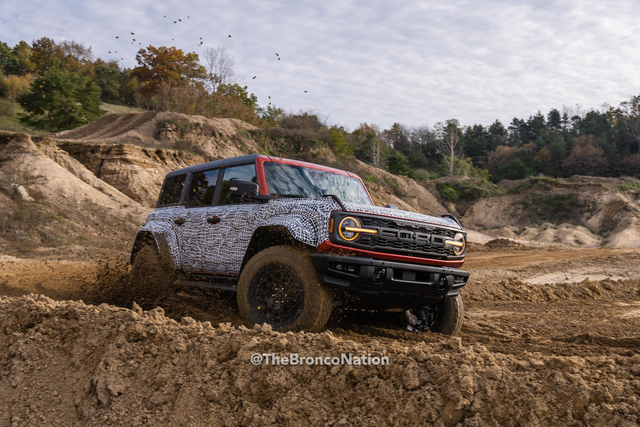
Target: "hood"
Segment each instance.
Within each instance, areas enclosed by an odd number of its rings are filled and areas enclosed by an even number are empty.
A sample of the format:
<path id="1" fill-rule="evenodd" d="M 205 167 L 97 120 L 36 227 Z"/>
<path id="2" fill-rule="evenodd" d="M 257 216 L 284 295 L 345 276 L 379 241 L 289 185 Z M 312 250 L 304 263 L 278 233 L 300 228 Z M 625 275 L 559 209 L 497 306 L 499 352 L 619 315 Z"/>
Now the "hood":
<path id="1" fill-rule="evenodd" d="M 348 211 L 365 213 L 390 217 L 408 220 L 423 222 L 452 228 L 462 230 L 462 228 L 454 219 L 443 217 L 437 217 L 406 211 L 381 207 L 364 205 L 349 203 L 344 203 L 345 207 Z"/>

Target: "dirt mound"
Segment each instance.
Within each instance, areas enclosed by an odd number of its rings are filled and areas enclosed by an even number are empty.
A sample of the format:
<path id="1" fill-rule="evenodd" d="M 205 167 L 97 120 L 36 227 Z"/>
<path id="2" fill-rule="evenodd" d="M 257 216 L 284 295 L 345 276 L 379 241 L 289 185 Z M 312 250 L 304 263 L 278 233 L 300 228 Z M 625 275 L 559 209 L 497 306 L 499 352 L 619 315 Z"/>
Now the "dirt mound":
<path id="1" fill-rule="evenodd" d="M 180 322 L 167 318 L 160 308 L 145 312 L 135 304 L 131 310 L 104 305 L 90 307 L 80 302 L 57 302 L 42 296 L 31 295 L 18 298 L 0 297 L 0 349 L 0 367 L 4 380 L 0 384 L 0 423 L 7 425 L 245 425 L 356 424 L 377 425 L 394 424 L 471 425 L 606 423 L 633 425 L 636 415 L 640 356 L 565 357 L 528 354 L 517 356 L 493 353 L 481 344 L 470 345 L 456 338 L 435 343 L 400 345 L 373 340 L 363 343 L 340 339 L 329 332 L 318 334 L 274 333 L 268 327 L 236 328 L 183 318 Z M 267 365 L 266 356 L 258 366 L 250 361 L 253 354 L 305 357 L 302 365 Z M 334 365 L 330 358 L 343 356 L 362 361 L 368 365 Z M 324 359 L 316 365 L 306 365 L 306 357 Z"/>
<path id="2" fill-rule="evenodd" d="M 526 249 L 526 247 L 512 240 L 500 238 L 499 239 L 495 239 L 488 242 L 484 244 L 484 246 L 493 249 Z"/>
<path id="3" fill-rule="evenodd" d="M 36 146 L 28 135 L 16 134 L 0 141 L 0 250 L 11 253 L 15 251 L 24 253 L 45 252 L 73 253 L 75 244 L 82 243 L 84 252 L 89 247 L 114 248 L 129 241 L 134 231 L 144 220 L 149 211 L 119 191 L 97 178 L 82 165 L 54 146 Z M 16 198 L 14 187 L 23 189 L 23 196 Z M 60 247 L 66 247 L 65 251 L 60 251 Z"/>
<path id="4" fill-rule="evenodd" d="M 521 230 L 530 229 L 524 234 L 517 237 L 544 243 L 555 243 L 567 245 L 594 246 L 601 244 L 613 247 L 640 247 L 640 241 L 635 237 L 640 237 L 640 208 L 635 192 L 620 192 L 599 184 L 572 184 L 546 179 L 536 179 L 529 182 L 530 186 L 515 193 L 498 196 L 480 200 L 467 212 L 461 221 L 468 228 L 478 230 L 497 230 L 515 226 Z"/>
<path id="5" fill-rule="evenodd" d="M 153 119 L 157 116 L 158 112 L 144 112 L 146 113 L 120 114 L 108 114 L 89 124 L 71 130 L 60 132 L 56 136 L 60 138 L 79 140 L 96 140 L 116 137 L 131 131 Z"/>
<path id="6" fill-rule="evenodd" d="M 173 170 L 206 162 L 203 157 L 190 153 L 180 151 L 157 148 L 149 148 L 128 144 L 107 145 L 103 144 L 90 144 L 73 142 L 59 145 L 59 151 L 67 153 L 65 157 L 74 159 L 92 172 L 94 176 L 114 187 L 138 202 L 148 207 L 155 207 L 162 183 L 167 173 Z"/>
<path id="7" fill-rule="evenodd" d="M 259 151 L 257 144 L 249 138 L 248 132 L 257 130 L 257 128 L 240 120 L 211 118 L 167 112 L 146 112 L 131 114 L 108 114 L 93 122 L 75 129 L 54 134 L 54 138 L 59 141 L 79 141 L 112 145 L 123 144 L 130 144 L 153 148 L 165 148 L 189 151 L 209 159 L 226 158 Z"/>

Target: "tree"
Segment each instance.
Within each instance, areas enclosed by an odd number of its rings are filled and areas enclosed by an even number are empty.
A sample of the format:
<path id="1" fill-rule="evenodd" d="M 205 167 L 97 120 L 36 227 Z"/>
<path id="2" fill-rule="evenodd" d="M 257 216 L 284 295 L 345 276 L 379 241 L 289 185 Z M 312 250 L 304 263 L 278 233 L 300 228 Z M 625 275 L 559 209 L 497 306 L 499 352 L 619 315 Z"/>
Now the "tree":
<path id="1" fill-rule="evenodd" d="M 329 135 L 330 141 L 329 143 L 334 155 L 339 156 L 344 155 L 353 154 L 353 151 L 350 145 L 347 143 L 346 138 L 347 133 L 342 126 L 333 125 L 329 130 Z"/>
<path id="2" fill-rule="evenodd" d="M 387 163 L 387 167 L 390 173 L 397 175 L 414 176 L 415 174 L 410 167 L 407 157 L 399 151 L 394 150 L 388 158 Z"/>
<path id="3" fill-rule="evenodd" d="M 605 156 L 604 150 L 598 146 L 596 139 L 593 135 L 585 135 L 576 138 L 574 146 L 571 153 L 563 163 L 563 167 L 565 170 L 565 175 L 582 175 L 595 176 L 602 175 L 608 166 L 608 162 Z"/>
<path id="4" fill-rule="evenodd" d="M 64 55 L 59 47 L 55 44 L 54 40 L 47 37 L 43 37 L 34 41 L 31 48 L 30 56 L 30 60 L 34 68 L 34 72 L 40 75 L 44 75 L 48 69 L 56 64 L 61 65 L 64 58 Z"/>
<path id="5" fill-rule="evenodd" d="M 278 125 L 281 123 L 285 116 L 285 112 L 282 108 L 278 108 L 274 106 L 268 105 L 265 110 L 261 108 L 259 111 L 259 116 L 263 119 L 270 123 Z"/>
<path id="6" fill-rule="evenodd" d="M 74 73 L 60 71 L 56 66 L 48 70 L 44 76 L 39 77 L 32 83 L 30 92 L 19 97 L 18 101 L 27 114 L 20 114 L 19 121 L 25 124 L 40 129 L 47 129 L 53 132 L 69 129 L 85 124 L 100 117 L 105 112 L 99 109 L 100 101 L 99 97 L 101 92 L 100 87 L 90 81 L 88 77 L 80 76 Z"/>
<path id="7" fill-rule="evenodd" d="M 15 45 L 11 51 L 11 58 L 8 65 L 5 68 L 5 74 L 11 74 L 24 75 L 33 72 L 34 67 L 31 61 L 31 47 L 25 41 L 21 41 Z"/>
<path id="8" fill-rule="evenodd" d="M 155 47 L 151 45 L 148 48 L 139 50 L 136 56 L 136 59 L 139 65 L 132 71 L 131 77 L 136 77 L 139 81 L 141 85 L 141 92 L 145 95 L 156 93 L 163 82 L 185 84 L 189 84 L 206 77 L 206 71 L 204 67 L 198 63 L 198 55 L 195 53 L 189 53 L 185 54 L 182 50 L 174 47 Z"/>
<path id="9" fill-rule="evenodd" d="M 510 162 L 506 164 L 499 167 L 497 171 L 495 179 L 499 181 L 503 179 L 513 180 L 527 178 L 525 177 L 533 175 L 533 170 L 529 168 L 519 159 L 515 159 Z"/>
<path id="10" fill-rule="evenodd" d="M 439 135 L 439 139 L 437 142 L 437 150 L 444 158 L 445 169 L 449 176 L 454 176 L 456 159 L 462 157 L 462 146 L 460 136 L 462 132 L 459 127 L 459 123 L 456 119 L 446 120 L 445 124 L 439 123 L 437 127 Z"/>
<path id="11" fill-rule="evenodd" d="M 621 106 L 624 110 L 627 116 L 626 124 L 632 139 L 636 142 L 638 150 L 635 152 L 640 152 L 640 95 L 633 96 L 629 101 L 621 102 Z"/>
<path id="12" fill-rule="evenodd" d="M 120 104 L 122 103 L 122 99 L 120 95 L 120 70 L 118 67 L 109 65 L 104 63 L 98 63 L 95 67 L 95 76 L 94 81 L 101 89 L 101 94 L 100 99 L 104 102 Z"/>
<path id="13" fill-rule="evenodd" d="M 378 126 L 374 124 L 368 125 L 366 122 L 361 124 L 352 134 L 353 138 L 360 139 L 361 150 L 360 148 L 359 153 L 360 157 L 374 166 L 374 167 L 381 168 L 385 165 L 387 156 L 389 151 L 389 148 L 386 142 L 380 138 L 380 132 Z"/>
<path id="14" fill-rule="evenodd" d="M 249 94 L 246 87 L 242 87 L 238 83 L 234 84 L 219 84 L 217 92 L 220 94 L 226 96 L 231 97 L 240 101 L 245 105 L 255 110 L 258 108 L 257 101 L 257 96 L 253 94 Z"/>
<path id="15" fill-rule="evenodd" d="M 225 47 L 220 47 L 216 48 L 206 48 L 203 55 L 205 62 L 207 89 L 211 92 L 217 92 L 220 85 L 230 85 L 234 79 L 235 75 L 233 68 L 235 64 L 233 59 L 226 51 Z"/>
<path id="16" fill-rule="evenodd" d="M 0 42 L 0 72 L 5 73 L 3 74 L 8 74 L 8 70 L 12 63 L 13 59 L 11 50 L 8 45 L 4 42 Z"/>

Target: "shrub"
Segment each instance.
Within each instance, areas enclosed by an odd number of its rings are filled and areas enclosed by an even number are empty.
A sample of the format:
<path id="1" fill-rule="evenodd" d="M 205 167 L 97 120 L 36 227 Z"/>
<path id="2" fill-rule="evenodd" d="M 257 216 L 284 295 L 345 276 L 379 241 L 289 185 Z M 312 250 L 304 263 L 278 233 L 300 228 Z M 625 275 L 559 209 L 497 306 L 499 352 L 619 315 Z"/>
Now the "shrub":
<path id="1" fill-rule="evenodd" d="M 28 92 L 30 84 L 31 85 L 35 78 L 32 74 L 28 74 L 24 75 L 9 75 L 0 79 L 0 95 L 11 100 L 16 100 L 20 96 Z"/>

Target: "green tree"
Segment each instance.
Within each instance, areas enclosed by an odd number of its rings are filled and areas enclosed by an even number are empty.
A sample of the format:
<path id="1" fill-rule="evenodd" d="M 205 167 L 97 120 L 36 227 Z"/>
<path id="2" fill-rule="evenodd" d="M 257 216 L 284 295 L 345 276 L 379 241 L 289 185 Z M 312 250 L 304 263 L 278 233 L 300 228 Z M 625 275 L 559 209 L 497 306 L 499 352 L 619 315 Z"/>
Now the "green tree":
<path id="1" fill-rule="evenodd" d="M 80 76 L 74 73 L 60 71 L 58 67 L 54 66 L 48 70 L 44 76 L 39 77 L 32 83 L 30 92 L 19 97 L 18 101 L 27 114 L 20 114 L 19 120 L 23 123 L 36 128 L 49 130 L 55 132 L 74 128 L 99 118 L 105 112 L 99 109 L 101 91 L 99 86 L 91 82 L 88 77 Z"/>
<path id="2" fill-rule="evenodd" d="M 510 162 L 498 168 L 495 178 L 497 182 L 498 181 L 505 179 L 511 180 L 522 179 L 527 177 L 533 175 L 533 170 L 529 168 L 519 159 L 515 159 Z"/>
<path id="3" fill-rule="evenodd" d="M 5 69 L 6 74 L 11 74 L 24 75 L 33 72 L 34 68 L 33 64 L 31 61 L 31 47 L 25 41 L 21 41 L 11 49 L 11 58 L 8 65 Z"/>
<path id="4" fill-rule="evenodd" d="M 4 42 L 0 42 L 0 72 L 5 73 L 3 74 L 8 74 L 8 70 L 11 65 L 13 60 L 11 48 Z"/>
<path id="5" fill-rule="evenodd" d="M 253 94 L 254 93 L 249 94 L 246 87 L 247 86 L 243 87 L 238 84 L 219 84 L 217 92 L 222 95 L 230 97 L 236 99 L 240 101 L 245 105 L 255 110 L 258 108 L 257 100 L 257 96 Z"/>
<path id="6" fill-rule="evenodd" d="M 285 116 L 285 111 L 281 108 L 269 105 L 264 109 L 260 109 L 259 114 L 260 117 L 270 123 L 278 125 L 281 123 Z"/>
<path id="7" fill-rule="evenodd" d="M 120 70 L 118 67 L 109 65 L 104 63 L 100 63 L 95 66 L 95 77 L 93 81 L 101 88 L 101 94 L 100 99 L 104 102 L 114 103 L 119 104 L 124 103 L 120 94 Z"/>
<path id="8" fill-rule="evenodd" d="M 389 155 L 387 162 L 387 169 L 392 173 L 396 175 L 413 176 L 415 174 L 410 167 L 407 157 L 399 151 L 395 150 Z"/>
<path id="9" fill-rule="evenodd" d="M 346 139 L 347 133 L 342 126 L 338 127 L 336 124 L 329 129 L 330 146 L 334 154 L 337 156 L 353 154 L 352 147 L 348 143 Z"/>

